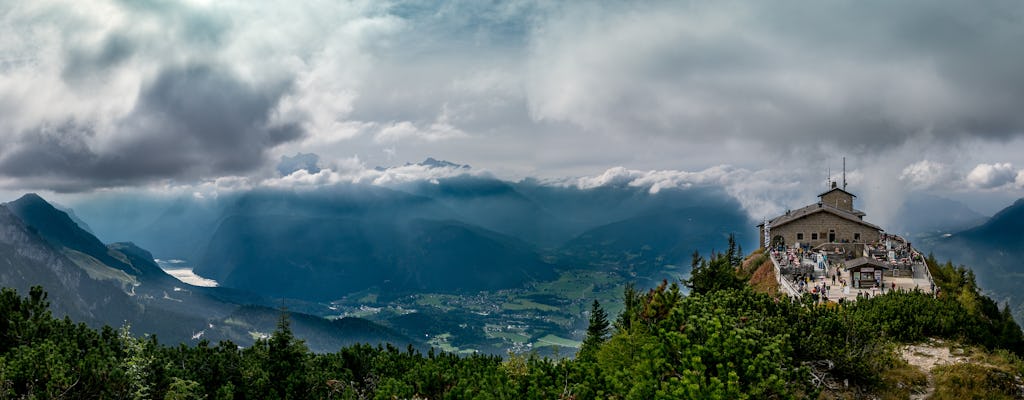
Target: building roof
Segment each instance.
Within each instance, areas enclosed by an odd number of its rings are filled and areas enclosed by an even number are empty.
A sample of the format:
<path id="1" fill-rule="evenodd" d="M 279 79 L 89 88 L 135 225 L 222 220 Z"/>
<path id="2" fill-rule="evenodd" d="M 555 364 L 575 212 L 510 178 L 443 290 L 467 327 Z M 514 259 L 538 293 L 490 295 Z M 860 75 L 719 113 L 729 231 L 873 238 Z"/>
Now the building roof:
<path id="1" fill-rule="evenodd" d="M 883 269 L 889 269 L 889 267 L 884 263 L 876 260 L 872 258 L 865 257 L 861 257 L 845 262 L 844 265 L 847 270 L 859 269 L 863 267 L 871 267 Z"/>
<path id="2" fill-rule="evenodd" d="M 817 203 L 796 210 L 792 210 L 783 215 L 770 220 L 770 227 L 775 228 L 817 213 L 828 213 L 861 225 L 866 226 L 881 231 L 881 228 L 873 224 L 863 221 L 860 217 L 864 215 L 862 211 L 855 210 L 851 212 L 823 203 Z M 757 225 L 762 226 L 763 224 Z"/>
<path id="3" fill-rule="evenodd" d="M 839 191 L 848 195 L 852 197 L 856 197 L 857 196 L 845 190 L 838 187 L 834 187 L 829 190 L 818 195 L 818 197 L 821 197 L 826 195 L 834 191 Z"/>

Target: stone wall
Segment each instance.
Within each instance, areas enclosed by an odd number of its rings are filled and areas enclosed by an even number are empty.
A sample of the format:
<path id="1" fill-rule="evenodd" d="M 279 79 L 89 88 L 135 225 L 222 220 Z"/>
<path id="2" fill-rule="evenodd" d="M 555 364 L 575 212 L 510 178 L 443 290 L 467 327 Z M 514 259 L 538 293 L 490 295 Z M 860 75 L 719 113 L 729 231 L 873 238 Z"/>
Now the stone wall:
<path id="1" fill-rule="evenodd" d="M 778 227 L 771 227 L 771 237 L 782 236 L 786 245 L 793 245 L 796 243 L 815 245 L 832 242 L 845 242 L 856 243 L 877 242 L 880 238 L 880 232 L 870 227 L 862 225 L 826 212 L 821 212 L 801 218 Z M 830 233 L 834 233 L 834 240 L 830 240 Z M 763 245 L 763 229 L 762 227 L 761 240 Z M 798 235 L 802 233 L 802 239 Z M 859 233 L 859 238 L 855 235 Z"/>
<path id="2" fill-rule="evenodd" d="M 824 204 L 830 205 L 839 209 L 853 212 L 853 198 L 851 195 L 838 190 L 834 190 L 827 193 L 820 197 L 820 202 Z"/>

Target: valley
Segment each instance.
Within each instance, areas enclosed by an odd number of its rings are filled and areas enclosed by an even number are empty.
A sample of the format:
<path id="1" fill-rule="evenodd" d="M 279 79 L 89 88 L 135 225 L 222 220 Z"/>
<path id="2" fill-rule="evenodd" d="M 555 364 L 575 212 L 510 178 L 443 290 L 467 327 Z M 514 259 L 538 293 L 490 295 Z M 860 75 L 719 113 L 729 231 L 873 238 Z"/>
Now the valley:
<path id="1" fill-rule="evenodd" d="M 665 280 L 676 282 L 689 272 L 689 257 L 695 250 L 708 254 L 734 233 L 748 248 L 754 246 L 750 221 L 733 198 L 714 187 L 664 189 L 656 193 L 632 186 L 588 188 L 546 185 L 531 181 L 511 182 L 463 173 L 434 181 L 394 187 L 342 184 L 307 190 L 262 189 L 229 193 L 212 200 L 187 197 L 156 199 L 106 198 L 106 207 L 73 203 L 74 215 L 101 237 L 130 240 L 149 250 L 161 269 L 183 283 L 173 287 L 187 293 L 229 293 L 227 300 L 240 305 L 250 304 L 334 320 L 361 320 L 383 328 L 416 345 L 466 353 L 505 355 L 510 352 L 533 352 L 544 355 L 574 355 L 584 337 L 591 302 L 597 300 L 613 313 L 622 308 L 622 292 L 627 282 L 645 290 Z M 268 331 L 222 313 L 204 316 L 215 328 L 204 328 L 204 338 L 228 337 L 248 341 Z M 425 162 L 424 168 L 452 168 Z"/>
<path id="2" fill-rule="evenodd" d="M 547 356 L 575 354 L 585 336 L 591 302 L 596 300 L 614 316 L 622 309 L 622 293 L 628 283 L 643 291 L 663 281 L 676 282 L 689 276 L 689 258 L 695 250 L 708 255 L 732 233 L 745 248 L 756 247 L 749 227 L 753 225 L 728 196 L 707 188 L 675 189 L 652 193 L 633 187 L 572 188 L 462 175 L 428 184 L 391 188 L 342 185 L 297 192 L 269 189 L 231 194 L 215 199 L 177 198 L 154 202 L 142 229 L 133 231 L 151 250 L 127 242 L 105 245 L 93 235 L 122 238 L 126 222 L 118 220 L 117 207 L 98 209 L 84 207 L 74 212 L 74 221 L 34 195 L 10 204 L 28 224 L 92 281 L 117 283 L 124 300 L 126 310 L 139 301 L 147 316 L 119 313 L 94 315 L 100 321 L 139 320 L 140 326 L 170 340 L 228 339 L 248 343 L 272 332 L 274 314 L 283 308 L 298 316 L 297 333 L 311 340 L 312 347 L 326 352 L 343 343 L 386 340 L 466 354 L 534 353 Z M 150 314 L 172 312 L 171 321 L 189 321 L 172 330 L 150 323 Z M 958 211 L 949 222 L 933 221 L 930 229 L 950 229 L 977 217 Z M 920 200 L 955 208 L 956 204 L 927 198 Z M 990 275 L 982 268 L 978 279 L 985 283 Z M 913 217 L 902 226 L 916 226 Z"/>
<path id="3" fill-rule="evenodd" d="M 417 293 L 390 299 L 376 289 L 364 291 L 330 303 L 329 307 L 334 314 L 326 317 L 357 317 L 392 326 L 407 336 L 421 338 L 430 345 L 448 351 L 467 353 L 505 354 L 535 351 L 539 354 L 552 356 L 556 354 L 566 355 L 575 353 L 585 335 L 591 302 L 596 299 L 611 313 L 616 314 L 622 307 L 622 294 L 627 278 L 618 273 L 581 270 L 563 271 L 557 280 L 531 283 L 528 288 L 460 294 L 432 293 Z"/>

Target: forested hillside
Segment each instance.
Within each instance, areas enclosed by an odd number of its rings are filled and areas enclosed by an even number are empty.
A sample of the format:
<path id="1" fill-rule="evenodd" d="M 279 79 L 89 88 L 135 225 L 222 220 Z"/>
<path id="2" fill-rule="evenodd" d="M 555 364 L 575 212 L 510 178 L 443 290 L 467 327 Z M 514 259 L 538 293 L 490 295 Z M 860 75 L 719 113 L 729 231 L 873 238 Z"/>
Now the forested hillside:
<path id="1" fill-rule="evenodd" d="M 938 298 L 919 292 L 895 292 L 845 305 L 816 305 L 809 301 L 792 301 L 753 291 L 742 277 L 746 272 L 732 251 L 705 259 L 696 255 L 694 277 L 684 282 L 691 294 L 684 296 L 677 283 L 666 283 L 642 294 L 628 286 L 624 294 L 625 310 L 612 321 L 594 301 L 587 340 L 575 359 L 541 358 L 527 354 L 458 356 L 451 353 L 359 345 L 324 354 L 315 354 L 292 335 L 288 317 L 281 317 L 276 332 L 244 349 L 231 342 L 165 345 L 152 336 L 134 336 L 129 327 L 94 330 L 72 321 L 51 318 L 45 292 L 36 287 L 24 298 L 5 288 L 0 300 L 0 378 L 1 398 L 292 398 L 721 398 L 853 398 L 867 395 L 901 399 L 925 388 L 925 379 L 902 361 L 895 350 L 898 345 L 939 337 L 984 352 L 987 361 L 965 370 L 951 370 L 935 390 L 936 397 L 955 389 L 978 398 L 1012 398 L 1020 396 L 1024 337 L 1009 313 L 979 293 L 970 270 L 929 262 L 942 293 Z M 760 254 L 755 254 L 745 265 L 756 265 Z"/>

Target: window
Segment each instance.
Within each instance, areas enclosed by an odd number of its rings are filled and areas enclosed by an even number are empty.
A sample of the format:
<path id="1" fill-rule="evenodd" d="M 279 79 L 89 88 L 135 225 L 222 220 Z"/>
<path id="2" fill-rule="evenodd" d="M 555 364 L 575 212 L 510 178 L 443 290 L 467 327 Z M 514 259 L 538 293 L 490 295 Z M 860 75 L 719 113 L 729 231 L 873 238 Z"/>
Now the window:
<path id="1" fill-rule="evenodd" d="M 855 241 L 859 241 L 860 239 L 860 233 L 854 233 L 854 239 Z"/>
<path id="2" fill-rule="evenodd" d="M 797 240 L 803 240 L 804 236 L 804 234 L 802 233 L 797 233 L 796 236 Z"/>
<path id="3" fill-rule="evenodd" d="M 812 233 L 811 236 L 811 240 L 817 240 L 818 238 L 818 233 Z"/>

